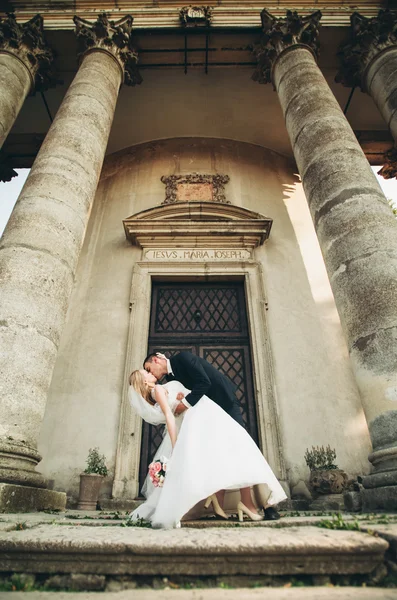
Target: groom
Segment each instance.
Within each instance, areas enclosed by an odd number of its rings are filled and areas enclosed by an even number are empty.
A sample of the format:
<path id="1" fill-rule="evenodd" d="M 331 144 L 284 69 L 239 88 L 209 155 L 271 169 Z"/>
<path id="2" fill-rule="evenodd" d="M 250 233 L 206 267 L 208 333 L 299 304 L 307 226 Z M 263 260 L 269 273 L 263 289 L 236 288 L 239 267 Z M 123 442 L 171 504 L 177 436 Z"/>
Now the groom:
<path id="1" fill-rule="evenodd" d="M 180 382 L 191 391 L 177 408 L 175 413 L 179 414 L 199 401 L 203 395 L 207 396 L 222 408 L 235 420 L 245 428 L 241 412 L 235 393 L 235 386 L 229 379 L 205 360 L 187 351 L 183 351 L 169 359 L 158 353 L 149 355 L 144 362 L 144 369 L 153 374 L 158 380 L 165 376 L 167 381 L 176 380 Z"/>
<path id="2" fill-rule="evenodd" d="M 205 394 L 228 413 L 238 423 L 245 428 L 240 408 L 235 393 L 235 387 L 231 380 L 219 371 L 204 359 L 184 350 L 168 359 L 163 354 L 157 353 L 149 354 L 144 361 L 143 366 L 146 371 L 151 373 L 159 380 L 166 375 L 167 381 L 176 380 L 192 391 L 179 403 L 174 413 L 178 414 L 195 405 Z M 279 518 L 277 511 L 272 507 L 265 508 L 266 502 L 266 497 L 260 486 L 256 486 L 257 495 L 263 505 L 266 520 L 274 520 Z"/>

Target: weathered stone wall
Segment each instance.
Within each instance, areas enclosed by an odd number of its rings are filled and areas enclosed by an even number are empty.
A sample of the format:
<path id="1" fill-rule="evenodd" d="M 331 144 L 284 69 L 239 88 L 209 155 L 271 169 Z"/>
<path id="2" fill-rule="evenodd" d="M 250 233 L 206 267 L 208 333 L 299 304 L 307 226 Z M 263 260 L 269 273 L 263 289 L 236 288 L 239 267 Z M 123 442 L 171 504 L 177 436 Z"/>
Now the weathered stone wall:
<path id="1" fill-rule="evenodd" d="M 96 445 L 107 456 L 110 475 L 105 493 L 110 494 L 117 442 L 128 330 L 130 317 L 129 304 L 132 269 L 135 261 L 140 260 L 142 252 L 125 241 L 122 219 L 142 210 L 159 204 L 164 200 L 165 186 L 160 180 L 161 175 L 185 174 L 194 172 L 228 174 L 231 182 L 225 186 L 227 199 L 234 204 L 259 212 L 274 220 L 269 242 L 254 252 L 263 267 L 267 287 L 268 321 L 284 455 L 289 481 L 293 484 L 309 475 L 304 459 L 304 450 L 312 445 L 329 444 L 336 449 L 339 466 L 351 474 L 368 470 L 369 437 L 355 381 L 352 375 L 345 343 L 306 200 L 293 165 L 284 157 L 261 147 L 229 140 L 202 138 L 181 138 L 152 142 L 122 150 L 106 159 L 90 220 L 47 405 L 39 448 L 44 457 L 40 467 L 43 474 L 55 480 L 55 486 L 76 497 L 78 489 L 78 474 L 83 470 L 88 449 Z M 136 339 L 144 357 L 147 340 Z"/>

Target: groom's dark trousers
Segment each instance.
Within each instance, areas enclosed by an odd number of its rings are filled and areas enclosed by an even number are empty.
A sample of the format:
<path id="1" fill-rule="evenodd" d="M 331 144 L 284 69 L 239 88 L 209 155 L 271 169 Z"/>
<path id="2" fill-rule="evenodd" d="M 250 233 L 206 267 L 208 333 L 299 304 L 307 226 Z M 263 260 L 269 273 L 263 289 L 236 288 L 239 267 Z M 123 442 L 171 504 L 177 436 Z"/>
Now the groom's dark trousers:
<path id="1" fill-rule="evenodd" d="M 187 351 L 183 351 L 169 359 L 173 374 L 166 377 L 168 381 L 175 380 L 179 381 L 187 388 L 192 391 L 186 396 L 186 400 L 192 407 L 200 400 L 203 395 L 206 395 L 222 408 L 236 421 L 243 427 L 245 427 L 242 417 L 241 410 L 235 394 L 236 388 L 229 378 L 224 375 L 205 360 Z"/>

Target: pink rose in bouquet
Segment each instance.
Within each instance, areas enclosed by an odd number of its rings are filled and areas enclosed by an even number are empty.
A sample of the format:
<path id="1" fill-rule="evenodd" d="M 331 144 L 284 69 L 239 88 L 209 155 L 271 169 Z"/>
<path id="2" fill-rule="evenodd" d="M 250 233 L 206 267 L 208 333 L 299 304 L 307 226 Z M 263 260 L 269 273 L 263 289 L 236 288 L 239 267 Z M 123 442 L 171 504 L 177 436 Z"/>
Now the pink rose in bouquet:
<path id="1" fill-rule="evenodd" d="M 167 466 L 168 459 L 163 456 L 161 458 L 156 460 L 149 464 L 149 476 L 152 482 L 155 487 L 161 487 L 164 485 L 165 477 Z"/>

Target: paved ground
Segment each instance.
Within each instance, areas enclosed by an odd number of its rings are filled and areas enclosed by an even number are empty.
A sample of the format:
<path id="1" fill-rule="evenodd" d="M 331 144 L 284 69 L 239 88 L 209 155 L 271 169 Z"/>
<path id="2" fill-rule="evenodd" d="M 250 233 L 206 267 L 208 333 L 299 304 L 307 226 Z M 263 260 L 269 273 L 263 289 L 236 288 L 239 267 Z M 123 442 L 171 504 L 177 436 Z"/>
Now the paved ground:
<path id="1" fill-rule="evenodd" d="M 397 589 L 361 588 L 354 587 L 342 588 L 319 587 L 313 588 L 306 587 L 304 588 L 275 588 L 245 589 L 226 590 L 222 589 L 198 590 L 131 590 L 115 593 L 95 593 L 31 592 L 27 595 L 22 592 L 0 593 L 0 600 L 397 600 Z"/>

